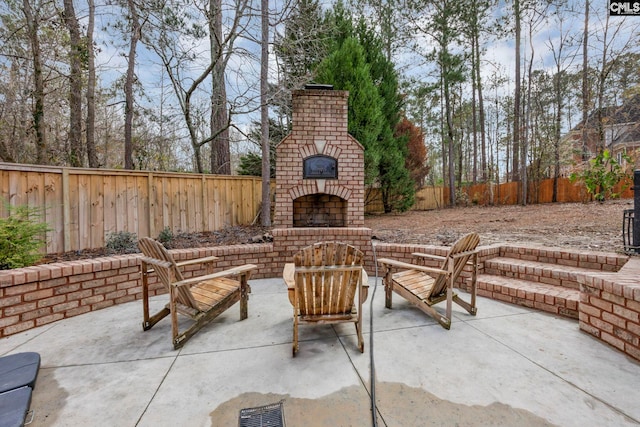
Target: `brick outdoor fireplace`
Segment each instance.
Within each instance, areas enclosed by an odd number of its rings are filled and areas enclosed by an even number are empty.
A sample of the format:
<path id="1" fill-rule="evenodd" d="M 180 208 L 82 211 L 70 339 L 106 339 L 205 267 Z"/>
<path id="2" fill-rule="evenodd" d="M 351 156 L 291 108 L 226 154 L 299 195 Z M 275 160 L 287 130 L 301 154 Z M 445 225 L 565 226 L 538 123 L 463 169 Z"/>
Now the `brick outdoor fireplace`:
<path id="1" fill-rule="evenodd" d="M 274 251 L 282 251 L 287 258 L 300 248 L 311 243 L 330 240 L 346 241 L 366 252 L 370 250 L 371 229 L 364 228 L 364 147 L 347 132 L 348 108 L 348 91 L 334 91 L 330 86 L 311 85 L 302 90 L 294 91 L 292 95 L 293 113 L 292 132 L 276 146 L 276 187 L 274 225 Z"/>

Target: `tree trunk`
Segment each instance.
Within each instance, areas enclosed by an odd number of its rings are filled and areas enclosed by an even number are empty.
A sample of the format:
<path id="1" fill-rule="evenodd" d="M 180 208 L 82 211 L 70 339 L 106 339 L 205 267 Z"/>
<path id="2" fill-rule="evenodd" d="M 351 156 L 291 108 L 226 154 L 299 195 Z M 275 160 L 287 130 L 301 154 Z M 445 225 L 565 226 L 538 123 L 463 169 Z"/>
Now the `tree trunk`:
<path id="1" fill-rule="evenodd" d="M 133 92 L 133 87 L 135 76 L 135 64 L 137 44 L 141 35 L 141 27 L 135 2 L 132 0 L 127 1 L 131 22 L 131 36 L 129 53 L 127 59 L 128 64 L 125 85 L 124 89 L 125 93 L 125 116 L 124 139 L 124 168 L 128 170 L 134 169 L 133 158 L 133 148 L 132 133 L 134 105 Z"/>
<path id="2" fill-rule="evenodd" d="M 605 83 L 609 73 L 610 72 L 608 58 L 608 50 L 609 44 L 608 40 L 609 16 L 607 13 L 605 20 L 605 24 L 603 32 L 603 43 L 601 67 L 602 67 L 598 75 L 597 111 L 597 125 L 598 137 L 596 150 L 596 154 L 602 153 L 606 147 L 604 128 L 604 121 L 605 119 L 603 110 L 605 101 Z"/>
<path id="3" fill-rule="evenodd" d="M 261 0 L 261 23 L 262 29 L 261 44 L 261 70 L 260 81 L 261 103 L 261 136 L 262 158 L 262 201 L 261 224 L 266 227 L 271 226 L 271 206 L 270 183 L 270 150 L 269 127 L 268 100 L 268 58 L 269 36 L 269 19 L 268 0 Z"/>
<path id="4" fill-rule="evenodd" d="M 533 23 L 530 21 L 529 28 L 530 58 L 527 71 L 527 87 L 523 115 L 525 119 L 525 125 L 523 131 L 523 137 L 521 143 L 522 152 L 521 157 L 522 196 L 521 205 L 526 206 L 528 202 L 528 189 L 529 185 L 528 168 L 528 161 L 529 141 L 534 140 L 531 135 L 532 123 L 531 115 L 533 107 L 532 106 L 532 85 L 533 63 L 535 55 L 535 47 L 533 41 Z M 534 158 L 531 163 L 535 162 Z"/>
<path id="5" fill-rule="evenodd" d="M 520 0 L 514 0 L 515 16 L 515 82 L 514 105 L 513 132 L 512 168 L 512 181 L 519 181 L 520 177 L 519 166 L 520 162 L 519 158 L 520 152 L 520 116 L 521 80 L 521 52 L 521 33 Z"/>
<path id="6" fill-rule="evenodd" d="M 554 203 L 558 201 L 558 182 L 560 174 L 560 147 L 561 131 L 562 109 L 562 101 L 559 87 L 561 83 L 557 82 L 558 88 L 556 95 L 556 109 L 557 107 L 556 117 L 554 145 L 554 170 L 553 183 L 552 202 Z"/>
<path id="7" fill-rule="evenodd" d="M 588 116 L 590 100 L 588 78 L 588 38 L 589 32 L 588 32 L 590 0 L 586 0 L 584 25 L 583 42 L 582 87 L 582 160 L 585 161 L 588 157 L 587 153 L 588 149 Z"/>
<path id="8" fill-rule="evenodd" d="M 68 137 L 69 141 L 69 164 L 74 167 L 82 167 L 84 162 L 84 153 L 82 139 L 82 72 L 81 61 L 83 50 L 78 21 L 74 11 L 73 0 L 64 0 L 64 18 L 70 37 L 70 55 L 69 60 L 70 64 L 69 81 L 70 81 L 69 92 L 70 124 Z"/>
<path id="9" fill-rule="evenodd" d="M 485 126 L 485 116 L 483 96 L 483 89 L 480 68 L 481 56 L 480 58 L 479 35 L 475 39 L 477 56 L 476 73 L 476 77 L 478 96 L 479 122 L 481 141 L 481 160 L 482 178 L 483 182 L 487 182 L 487 154 Z"/>
<path id="10" fill-rule="evenodd" d="M 227 107 L 226 85 L 224 74 L 224 62 L 222 56 L 222 7 L 221 0 L 210 0 L 210 30 L 209 34 L 210 40 L 210 44 L 211 60 L 214 64 L 211 75 L 212 81 L 211 110 L 210 130 L 213 137 L 211 144 L 211 173 L 231 175 L 229 136 L 229 121 Z"/>
<path id="11" fill-rule="evenodd" d="M 477 94 L 477 75 L 475 72 L 476 67 L 479 67 L 479 52 L 476 51 L 476 44 L 472 40 L 472 118 L 472 133 L 473 149 L 472 172 L 472 180 L 473 184 L 477 184 L 478 168 L 478 125 L 477 102 L 476 96 Z"/>
<path id="12" fill-rule="evenodd" d="M 35 143 L 36 147 L 36 164 L 47 164 L 49 159 L 46 154 L 47 146 L 46 131 L 44 113 L 44 102 L 45 98 L 44 87 L 42 58 L 38 34 L 39 28 L 39 20 L 38 15 L 34 15 L 31 5 L 28 0 L 23 0 L 23 10 L 25 17 L 29 41 L 30 42 L 32 58 L 33 62 L 34 90 L 33 94 L 34 98 L 34 106 L 32 111 L 33 125 L 35 131 L 36 139 Z"/>
<path id="13" fill-rule="evenodd" d="M 455 206 L 456 202 L 455 191 L 455 170 L 454 163 L 455 165 L 454 150 L 454 137 L 452 119 L 452 115 L 448 80 L 445 77 L 444 82 L 444 91 L 445 109 L 447 133 L 448 161 L 448 168 L 450 195 L 450 206 Z"/>
<path id="14" fill-rule="evenodd" d="M 560 174 L 560 146 L 561 134 L 562 112 L 563 107 L 561 73 L 561 59 L 562 45 L 559 46 L 560 52 L 558 55 L 556 66 L 556 76 L 554 88 L 555 89 L 556 105 L 557 110 L 556 112 L 554 132 L 554 170 L 553 183 L 552 202 L 557 202 L 558 196 L 558 182 Z"/>
<path id="15" fill-rule="evenodd" d="M 442 171 L 443 175 L 442 177 L 443 183 L 447 183 L 449 175 L 448 171 L 449 163 L 447 155 L 448 151 L 447 139 L 444 127 L 445 119 L 444 92 L 443 85 L 444 87 L 444 78 L 441 71 L 440 100 L 440 119 L 441 127 L 440 125 L 441 141 L 442 163 Z M 449 204 L 451 205 L 455 204 L 455 193 L 453 196 L 450 194 L 454 192 L 454 190 L 449 182 Z"/>
<path id="16" fill-rule="evenodd" d="M 89 168 L 98 168 L 99 166 L 95 143 L 95 95 L 96 77 L 95 62 L 93 46 L 93 39 L 95 12 L 95 7 L 94 0 L 88 0 L 89 11 L 87 33 L 87 47 L 88 69 L 86 98 L 87 106 L 87 114 L 85 124 L 86 130 L 86 143 L 88 162 Z"/>

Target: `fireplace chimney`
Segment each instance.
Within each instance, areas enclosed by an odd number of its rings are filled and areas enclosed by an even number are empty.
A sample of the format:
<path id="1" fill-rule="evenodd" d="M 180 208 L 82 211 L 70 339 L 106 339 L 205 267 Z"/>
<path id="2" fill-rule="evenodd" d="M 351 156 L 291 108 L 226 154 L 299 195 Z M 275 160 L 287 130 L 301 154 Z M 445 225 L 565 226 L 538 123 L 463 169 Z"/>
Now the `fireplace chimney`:
<path id="1" fill-rule="evenodd" d="M 348 92 L 333 90 L 332 85 L 306 85 L 305 90 L 294 91 L 292 95 L 293 113 L 292 132 L 276 146 L 276 192 L 274 226 L 281 227 L 363 227 L 364 221 L 364 147 L 348 134 Z"/>

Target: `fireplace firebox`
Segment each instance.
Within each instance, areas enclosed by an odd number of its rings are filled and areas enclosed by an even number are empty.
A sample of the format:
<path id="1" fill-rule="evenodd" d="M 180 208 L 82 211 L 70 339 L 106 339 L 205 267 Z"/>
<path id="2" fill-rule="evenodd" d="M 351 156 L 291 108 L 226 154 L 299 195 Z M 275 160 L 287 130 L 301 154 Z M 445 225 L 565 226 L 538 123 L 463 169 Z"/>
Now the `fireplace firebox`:
<path id="1" fill-rule="evenodd" d="M 310 194 L 298 198 L 293 201 L 293 213 L 294 211 L 293 224 L 294 227 L 345 227 L 345 200 L 337 196 L 326 194 Z"/>

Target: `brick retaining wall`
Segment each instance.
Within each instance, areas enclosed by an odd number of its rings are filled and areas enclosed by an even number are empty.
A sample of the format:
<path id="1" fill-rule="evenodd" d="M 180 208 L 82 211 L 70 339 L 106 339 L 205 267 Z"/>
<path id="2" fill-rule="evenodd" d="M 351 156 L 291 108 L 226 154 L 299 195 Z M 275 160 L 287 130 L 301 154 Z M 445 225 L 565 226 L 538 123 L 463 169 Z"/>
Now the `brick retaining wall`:
<path id="1" fill-rule="evenodd" d="M 13 270 L 0 271 L 0 338 L 63 319 L 118 304 L 134 301 L 141 298 L 139 254 L 134 254 L 43 265 Z M 579 307 L 580 329 L 609 344 L 633 358 L 640 361 L 640 258 L 633 258 L 617 273 L 607 271 L 614 261 L 612 257 L 583 254 L 574 255 L 578 261 L 600 268 L 603 273 L 581 274 L 577 276 L 581 284 L 581 299 Z M 217 269 L 248 263 L 256 264 L 258 268 L 252 275 L 252 279 L 280 277 L 284 263 L 290 261 L 290 256 L 275 250 L 273 243 L 265 243 L 175 250 L 171 251 L 175 259 L 179 261 L 212 255 L 218 256 Z M 524 256 L 551 261 L 550 254 L 559 256 L 558 260 L 568 259 L 567 251 L 542 248 L 516 248 L 512 246 L 491 245 L 479 248 L 479 273 L 482 273 L 484 261 L 502 254 L 506 251 L 521 251 Z M 409 245 L 375 242 L 375 254 L 377 258 L 388 257 L 411 262 L 411 252 L 425 252 L 443 256 L 448 251 L 446 247 L 426 245 Z M 350 238 L 365 252 L 367 272 L 373 277 L 375 273 L 374 257 L 367 229 L 353 228 Z M 165 292 L 151 277 L 151 294 L 156 295 Z M 461 276 L 459 285 L 466 288 L 465 284 L 471 273 L 469 267 Z M 186 277 L 204 273 L 195 266 L 185 272 Z M 293 242 L 280 241 L 281 248 L 293 249 Z"/>
<path id="2" fill-rule="evenodd" d="M 580 329 L 609 344 L 635 359 L 640 361 L 640 258 L 631 258 L 618 273 L 582 274 L 578 276 L 581 291 L 579 321 Z"/>
<path id="3" fill-rule="evenodd" d="M 12 270 L 0 271 L 0 338 L 55 321 L 118 304 L 133 301 L 142 297 L 139 254 L 134 254 L 42 265 Z M 172 250 L 173 257 L 178 261 L 213 255 L 222 257 L 216 264 L 216 269 L 223 269 L 235 265 L 250 263 L 256 264 L 258 269 L 251 277 L 256 278 L 273 277 L 278 270 L 273 268 L 271 264 L 273 249 L 272 244 L 253 244 L 204 248 Z M 187 269 L 184 273 L 187 278 L 206 271 L 194 266 Z M 164 289 L 159 284 L 150 288 L 152 295 L 164 293 Z"/>

